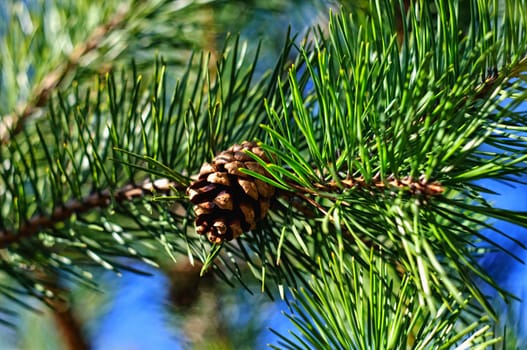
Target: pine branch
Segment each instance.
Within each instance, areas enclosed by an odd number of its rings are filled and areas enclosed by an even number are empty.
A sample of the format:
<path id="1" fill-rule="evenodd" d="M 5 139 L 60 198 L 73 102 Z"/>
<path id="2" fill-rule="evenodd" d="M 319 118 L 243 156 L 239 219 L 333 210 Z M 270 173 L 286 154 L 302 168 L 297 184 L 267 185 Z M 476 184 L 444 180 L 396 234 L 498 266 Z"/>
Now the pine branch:
<path id="1" fill-rule="evenodd" d="M 13 205 L 1 220 L 19 229 L 5 229 L 0 240 L 6 259 L 1 260 L 3 271 L 40 298 L 27 266 L 63 270 L 79 275 L 75 267 L 86 259 L 112 270 L 127 268 L 114 259 L 124 254 L 144 258 L 153 247 L 137 252 L 130 244 L 154 240 L 170 254 L 176 252 L 200 259 L 227 283 L 234 278 L 246 285 L 238 262 L 243 261 L 269 295 L 284 294 L 284 288 L 310 285 L 309 293 L 294 293 L 303 304 L 296 310 L 301 317 L 292 317 L 309 341 L 323 348 L 330 341 L 353 346 L 355 341 L 381 346 L 395 319 L 394 343 L 404 347 L 412 331 L 421 336 L 423 349 L 428 345 L 428 335 L 438 336 L 430 343 L 469 344 L 476 338 L 482 347 L 497 341 L 475 322 L 469 330 L 456 334 L 455 323 L 469 313 L 495 315 L 475 281 L 475 276 L 498 288 L 476 261 L 480 241 L 503 247 L 482 234 L 482 229 L 492 227 L 488 219 L 498 219 L 527 227 L 526 214 L 494 208 L 482 198 L 478 179 L 506 180 L 527 173 L 526 137 L 517 132 L 526 132 L 525 113 L 514 109 L 525 97 L 524 87 L 512 78 L 525 78 L 525 1 L 511 0 L 501 22 L 497 9 L 482 8 L 482 2 L 471 1 L 471 27 L 465 32 L 459 30 L 456 7 L 449 1 L 417 2 L 404 9 L 400 27 L 394 26 L 393 6 L 387 1 L 371 1 L 368 22 L 362 25 L 346 14 L 331 17 L 327 36 L 322 34 L 299 49 L 299 56 L 286 78 L 283 73 L 291 43 L 287 43 L 275 70 L 269 76 L 253 82 L 256 60 L 248 61 L 239 55 L 238 40 L 217 61 L 218 75 L 211 74 L 208 60 L 201 58 L 195 70 L 191 61 L 177 84 L 166 80 L 166 65 L 156 64 L 154 77 L 123 73 L 120 80 L 113 73 L 98 83 L 96 93 L 72 86 L 52 101 L 47 119 L 34 127 L 26 122 L 19 134 L 9 140 L 10 149 L 0 152 L 4 190 L 1 194 L 5 206 Z M 274 157 L 272 163 L 256 159 L 269 174 L 244 172 L 281 189 L 276 208 L 258 223 L 246 220 L 250 231 L 232 242 L 213 247 L 195 235 L 188 205 L 181 215 L 172 215 L 171 208 L 149 203 L 147 198 L 154 190 L 179 203 L 182 196 L 170 197 L 170 190 L 184 191 L 188 174 L 193 174 L 217 152 L 243 140 L 262 140 L 262 148 Z M 501 69 L 478 86 L 474 84 L 496 67 Z M 369 326 L 374 337 L 354 337 Z M 35 236 L 42 245 L 17 244 Z M 321 212 L 316 216 L 302 210 L 307 204 Z M 378 273 L 383 262 L 389 263 L 389 274 Z M 482 145 L 491 145 L 501 151 L 481 151 Z M 137 183 L 145 177 L 171 179 Z M 58 227 L 80 213 L 70 226 Z M 339 301 L 333 289 L 345 290 Z M 308 274 L 314 275 L 312 284 L 305 283 Z M 438 329 L 434 323 L 438 316 L 443 321 Z M 101 215 L 88 215 L 102 208 Z M 411 316 L 426 314 L 416 321 Z"/>
<path id="2" fill-rule="evenodd" d="M 84 42 L 80 43 L 74 48 L 65 61 L 45 76 L 40 83 L 34 90 L 32 99 L 26 103 L 26 105 L 20 108 L 21 112 L 3 116 L 0 119 L 0 144 L 8 144 L 11 138 L 23 130 L 25 122 L 33 115 L 48 104 L 49 98 L 61 85 L 67 76 L 76 71 L 81 60 L 99 47 L 102 41 L 110 35 L 115 30 L 122 27 L 127 15 L 130 10 L 127 6 L 122 5 L 110 20 L 94 29 Z"/>
<path id="3" fill-rule="evenodd" d="M 443 186 L 437 182 L 427 182 L 424 178 L 416 180 L 408 176 L 399 179 L 392 175 L 387 177 L 383 182 L 378 174 L 372 178 L 371 181 L 367 181 L 362 177 L 347 179 L 332 180 L 326 183 L 313 183 L 313 186 L 320 191 L 332 193 L 337 193 L 351 189 L 358 189 L 368 191 L 400 191 L 406 193 L 411 196 L 437 196 L 442 194 L 445 190 Z M 322 194 L 314 191 L 297 185 L 292 182 L 287 182 L 294 188 L 299 191 L 309 193 L 316 195 L 325 196 Z"/>
<path id="4" fill-rule="evenodd" d="M 88 350 L 92 348 L 88 344 L 85 333 L 81 328 L 77 319 L 76 315 L 74 315 L 71 308 L 66 308 L 62 310 L 54 310 L 52 315 L 56 323 L 58 332 L 62 335 L 62 340 L 63 338 L 65 348 L 68 350 Z"/>
<path id="5" fill-rule="evenodd" d="M 149 195 L 169 195 L 174 189 L 179 190 L 186 189 L 179 184 L 165 179 L 160 179 L 154 181 L 146 180 L 139 184 L 129 184 L 115 191 L 106 190 L 91 194 L 80 200 L 72 200 L 55 209 L 51 215 L 35 215 L 24 224 L 15 230 L 11 230 L 3 228 L 0 232 L 0 249 L 6 248 L 11 244 L 19 242 L 24 239 L 30 238 L 44 230 L 52 229 L 56 224 L 65 222 L 74 215 L 84 213 L 99 208 L 103 208 L 113 204 L 122 204 L 127 201 L 131 201 L 137 198 L 143 198 Z"/>
<path id="6" fill-rule="evenodd" d="M 409 347 L 413 349 L 463 349 L 465 345 L 475 349 L 481 349 L 499 343 L 500 339 L 495 337 L 490 330 L 490 320 L 486 317 L 464 317 L 463 310 L 469 301 L 465 300 L 461 305 L 454 304 L 452 308 L 446 302 L 436 315 L 420 303 L 416 295 L 417 289 L 408 275 L 403 276 L 399 286 L 389 263 L 382 259 L 376 258 L 370 253 L 369 267 L 365 268 L 362 264 L 348 257 L 338 258 L 336 254 L 325 260 L 319 258 L 320 277 L 313 277 L 308 286 L 291 292 L 296 296 L 289 314 L 285 314 L 297 328 L 297 332 L 291 332 L 287 337 L 275 332 L 279 337 L 278 346 L 274 349 L 325 349 L 329 347 L 333 349 L 403 349 Z M 464 326 L 454 330 L 453 324 Z"/>
<path id="7" fill-rule="evenodd" d="M 80 322 L 71 305 L 71 298 L 70 291 L 61 286 L 58 281 L 58 276 L 55 275 L 51 276 L 49 275 L 45 277 L 48 290 L 54 290 L 55 298 L 47 298 L 46 302 L 51 308 L 51 316 L 55 322 L 58 332 L 61 336 L 65 350 L 87 350 L 91 349 L 90 343 L 85 332 L 84 331 Z"/>
<path id="8" fill-rule="evenodd" d="M 44 117 L 24 125 L 23 132 L 11 138 L 8 149 L 4 148 L 0 154 L 4 160 L 0 180 L 7 190 L 1 193 L 4 202 L 13 201 L 15 210 L 8 210 L 0 220 L 4 228 L 0 241 L 6 254 L 3 269 L 31 295 L 42 299 L 42 287 L 26 267 L 51 271 L 59 268 L 76 281 L 86 282 L 92 276 L 83 267 L 95 264 L 114 271 L 131 268 L 120 261 L 119 257 L 132 257 L 154 265 L 160 250 L 152 250 L 153 242 L 171 257 L 181 254 L 202 257 L 205 247 L 202 240 L 190 233 L 193 226 L 187 208 L 173 213 L 166 200 L 151 202 L 145 197 L 155 191 L 183 190 L 188 179 L 184 174 L 193 174 L 207 156 L 235 139 L 254 139 L 259 125 L 247 123 L 247 117 L 252 121 L 265 118 L 263 97 L 273 100 L 278 78 L 282 74 L 292 42 L 287 41 L 275 71 L 253 82 L 256 58 L 242 55 L 238 40 L 234 37 L 217 63 L 217 72 L 210 74 L 209 62 L 205 56 L 191 58 L 175 86 L 167 76 L 166 65 L 158 61 L 153 68 L 153 76 L 142 77 L 132 65 L 131 73 L 111 74 L 96 79 L 94 92 L 85 86 L 75 86 L 57 94 Z M 213 266 L 217 272 L 225 276 L 219 266 L 223 264 L 241 281 L 240 271 L 225 255 Z M 167 182 L 150 181 L 140 182 L 145 178 L 169 178 Z M 248 252 L 235 251 L 240 260 L 248 260 Z"/>
<path id="9" fill-rule="evenodd" d="M 51 96 L 72 81 L 83 82 L 86 74 L 102 74 L 113 70 L 134 59 L 140 66 L 154 67 L 156 58 L 152 50 L 158 50 L 162 45 L 166 45 L 172 49 L 166 53 L 165 61 L 182 68 L 186 64 L 192 49 L 208 49 L 213 53 L 216 48 L 211 46 L 211 25 L 206 26 L 200 22 L 210 20 L 205 15 L 203 19 L 194 15 L 200 11 L 206 10 L 213 4 L 222 2 L 222 0 L 190 1 L 176 6 L 169 0 L 150 0 L 137 2 L 133 1 L 131 5 L 120 5 L 106 22 L 93 29 L 89 36 L 82 35 L 83 40 L 75 46 L 67 56 L 56 58 L 40 80 L 36 88 L 31 91 L 31 99 L 21 103 L 16 112 L 2 116 L 0 120 L 0 144 L 6 145 L 13 136 L 21 132 L 26 121 L 46 107 Z M 173 23 L 175 19 L 180 21 L 167 29 L 166 22 Z M 117 38 L 118 46 L 113 46 Z M 157 44 L 154 49 L 152 42 Z M 158 24 L 160 29 L 155 28 Z M 43 17 L 42 21 L 48 19 Z"/>

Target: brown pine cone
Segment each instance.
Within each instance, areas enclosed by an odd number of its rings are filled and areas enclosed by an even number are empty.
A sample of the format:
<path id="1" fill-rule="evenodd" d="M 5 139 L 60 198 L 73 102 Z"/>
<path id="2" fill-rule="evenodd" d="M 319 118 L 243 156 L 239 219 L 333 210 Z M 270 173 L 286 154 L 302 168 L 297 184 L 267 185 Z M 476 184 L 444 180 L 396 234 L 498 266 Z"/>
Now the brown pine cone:
<path id="1" fill-rule="evenodd" d="M 275 190 L 272 185 L 240 172 L 239 168 L 245 168 L 266 176 L 266 170 L 243 151 L 249 150 L 267 162 L 268 159 L 262 149 L 254 142 L 245 141 L 240 145 L 236 144 L 216 156 L 210 164 L 206 163 L 202 166 L 197 180 L 192 183 L 187 190 L 191 203 L 195 204 L 194 209 L 196 216 L 196 231 L 200 234 L 206 234 L 209 240 L 214 243 L 220 243 L 224 241 L 228 241 L 240 236 L 244 232 L 254 229 L 257 221 L 262 219 L 267 213 Z"/>

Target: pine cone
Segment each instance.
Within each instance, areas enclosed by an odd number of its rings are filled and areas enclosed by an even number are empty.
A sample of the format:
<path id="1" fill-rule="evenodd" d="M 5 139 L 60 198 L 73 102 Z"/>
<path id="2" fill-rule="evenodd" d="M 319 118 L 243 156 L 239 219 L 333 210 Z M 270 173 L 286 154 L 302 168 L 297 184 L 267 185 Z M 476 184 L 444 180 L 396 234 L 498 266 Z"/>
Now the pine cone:
<path id="1" fill-rule="evenodd" d="M 268 211 L 271 199 L 276 191 L 272 185 L 240 172 L 239 168 L 246 168 L 263 175 L 267 175 L 266 170 L 243 151 L 249 150 L 267 162 L 268 160 L 264 152 L 256 143 L 245 141 L 240 145 L 236 144 L 216 156 L 210 164 L 206 163 L 202 166 L 197 180 L 192 183 L 187 190 L 191 202 L 195 204 L 194 209 L 196 216 L 196 231 L 200 234 L 206 234 L 209 240 L 214 243 L 219 243 L 237 238 L 243 233 L 256 227 L 256 222 L 264 218 Z"/>

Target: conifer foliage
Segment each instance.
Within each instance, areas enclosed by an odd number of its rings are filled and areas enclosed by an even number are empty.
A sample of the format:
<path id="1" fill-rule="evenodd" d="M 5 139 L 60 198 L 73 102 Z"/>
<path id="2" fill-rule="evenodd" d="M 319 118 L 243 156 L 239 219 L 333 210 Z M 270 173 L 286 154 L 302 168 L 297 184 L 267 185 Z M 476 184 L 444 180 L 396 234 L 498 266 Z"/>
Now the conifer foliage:
<path id="1" fill-rule="evenodd" d="M 280 335 L 276 348 L 297 349 L 429 349 L 506 347 L 496 324 L 496 311 L 481 290 L 487 285 L 510 297 L 480 266 L 477 259 L 491 249 L 503 249 L 483 228 L 514 241 L 510 235 L 491 226 L 500 219 L 527 229 L 527 214 L 495 207 L 481 196 L 492 191 L 479 183 L 482 178 L 513 183 L 527 174 L 526 101 L 527 59 L 527 2 L 523 0 L 484 1 L 472 0 L 399 1 L 375 0 L 340 7 L 328 15 L 328 21 L 299 40 L 288 35 L 274 67 L 264 74 L 259 73 L 260 44 L 249 48 L 237 37 L 226 38 L 223 50 L 216 50 L 204 30 L 227 3 L 245 6 L 240 1 L 130 1 L 118 8 L 101 1 L 101 23 L 89 38 L 83 38 L 67 57 L 48 49 L 44 62 L 25 86 L 16 60 L 37 65 L 14 45 L 16 35 L 59 50 L 45 33 L 30 27 L 24 16 L 38 16 L 8 4 L 19 24 L 6 29 L 1 57 L 0 204 L 0 295 L 31 308 L 28 296 L 55 307 L 64 295 L 56 280 L 95 285 L 100 268 L 116 271 L 133 269 L 124 258 L 138 259 L 156 266 L 167 257 L 203 263 L 202 273 L 212 272 L 219 281 L 240 286 L 257 279 L 268 296 L 286 298 L 291 306 L 287 311 L 293 331 Z M 8 324 L 12 311 L 0 305 L 0 318 Z M 177 33 L 162 32 L 175 18 L 179 19 Z M 42 6 L 40 19 L 49 15 Z"/>

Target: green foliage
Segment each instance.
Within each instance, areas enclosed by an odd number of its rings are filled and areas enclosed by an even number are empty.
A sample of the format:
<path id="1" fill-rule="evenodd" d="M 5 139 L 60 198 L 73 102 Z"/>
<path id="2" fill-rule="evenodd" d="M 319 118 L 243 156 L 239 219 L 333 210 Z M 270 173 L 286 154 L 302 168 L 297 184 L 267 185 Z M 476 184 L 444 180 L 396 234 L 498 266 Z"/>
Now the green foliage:
<path id="1" fill-rule="evenodd" d="M 404 276 L 400 282 L 394 273 L 385 262 L 377 258 L 369 262 L 369 271 L 351 257 L 339 262 L 334 255 L 331 261 L 319 259 L 321 278 L 313 278 L 308 288 L 293 292 L 296 301 L 292 306 L 293 314 L 287 315 L 300 332 L 288 337 L 280 335 L 282 341 L 278 343 L 287 349 L 325 349 L 329 347 L 333 349 L 464 349 L 484 349 L 500 340 L 492 338 L 491 327 L 486 317 L 474 321 L 466 327 L 451 329 L 453 325 L 460 324 L 458 319 L 463 315 L 463 307 L 451 309 L 446 303 L 435 313 L 418 301 L 418 291 L 408 275 Z"/>
<path id="2" fill-rule="evenodd" d="M 16 270 L 11 274 L 36 294 L 39 287 L 25 270 L 46 269 L 69 272 L 72 277 L 79 278 L 87 274 L 80 266 L 95 263 L 113 271 L 123 267 L 113 257 L 139 257 L 148 262 L 153 263 L 147 252 L 152 249 L 151 241 L 160 240 L 171 254 L 177 251 L 194 255 L 196 250 L 202 251 L 201 244 L 189 246 L 193 238 L 187 238 L 187 225 L 191 222 L 186 211 L 182 214 L 172 212 L 165 200 L 152 201 L 144 196 L 125 198 L 127 186 L 140 183 L 148 177 L 147 171 L 153 176 L 175 180 L 176 192 L 171 198 L 183 198 L 188 179 L 183 173 L 195 173 L 204 158 L 233 142 L 230 135 L 248 139 L 258 128 L 239 130 L 235 128 L 247 115 L 240 110 L 257 115 L 254 102 L 272 88 L 263 81 L 255 86 L 250 85 L 254 65 L 246 64 L 247 72 L 234 67 L 246 61 L 237 59 L 237 42 L 232 53 L 226 52 L 224 57 L 218 64 L 218 77 L 229 76 L 225 82 L 220 78 L 214 81 L 210 80 L 205 57 L 199 58 L 195 78 L 190 77 L 194 69 L 189 68 L 169 97 L 166 89 L 165 66 L 159 65 L 152 83 L 144 89 L 142 78 L 135 73 L 131 76 L 110 74 L 97 82 L 94 90 L 77 88 L 60 94 L 52 104 L 47 116 L 37 121 L 34 128 L 12 138 L 2 157 L 6 166 L 2 173 L 3 185 L 7 190 L 2 194 L 4 203 L 13 203 L 2 219 L 4 234 L 17 242 L 11 246 L 9 260 Z M 73 211 L 73 215 L 64 223 L 53 225 L 41 224 L 36 235 L 32 217 L 60 218 L 67 209 Z M 161 162 L 168 164 L 179 164 L 181 174 L 166 167 L 151 168 Z M 148 156 L 139 158 L 130 152 L 141 150 Z M 27 239 L 17 239 L 17 230 L 27 234 Z M 10 238 L 3 237 L 2 245 L 7 246 Z M 250 97 L 246 95 L 251 91 L 258 91 Z M 196 147 L 204 143 L 209 147 Z M 218 137 L 227 134 L 223 141 Z M 263 106 L 259 114 L 263 117 Z"/>
<path id="3" fill-rule="evenodd" d="M 476 280 L 500 288 L 478 265 L 477 258 L 487 247 L 502 248 L 480 232 L 487 227 L 508 238 L 490 224 L 495 218 L 527 228 L 527 214 L 493 207 L 480 194 L 493 191 L 477 183 L 482 179 L 508 181 L 526 173 L 525 112 L 516 108 L 525 100 L 527 4 L 524 0 L 487 1 L 414 1 L 406 9 L 401 1 L 394 6 L 388 1 L 370 1 L 361 15 L 344 12 L 331 15 L 328 26 L 306 37 L 300 46 L 287 39 L 274 69 L 262 76 L 256 75 L 259 52 L 246 54 L 247 46 L 234 36 L 217 55 L 191 52 L 195 39 L 186 35 L 203 17 L 202 2 L 190 2 L 180 8 L 175 1 L 151 1 L 130 4 L 135 10 L 124 13 L 91 54 L 64 71 L 67 78 L 56 81 L 61 90 L 53 94 L 40 115 L 7 132 L 6 146 L 0 149 L 0 224 L 1 270 L 8 278 L 0 279 L 0 295 L 24 304 L 24 293 L 45 301 L 55 296 L 42 276 L 59 274 L 76 282 L 91 284 L 94 265 L 118 272 L 130 268 L 121 258 L 136 258 L 156 266 L 160 249 L 173 258 L 199 259 L 223 281 L 247 286 L 251 275 L 272 298 L 293 289 L 291 321 L 299 331 L 293 338 L 282 337 L 280 345 L 289 348 L 388 348 L 484 348 L 498 341 L 491 331 L 493 311 Z M 192 213 L 184 191 L 203 163 L 232 144 L 257 139 L 274 162 L 267 164 L 253 155 L 269 172 L 270 178 L 245 171 L 281 189 L 270 214 L 256 228 L 235 241 L 215 247 L 194 233 Z M 14 49 L 15 37 L 27 29 L 23 21 L 12 24 L 2 55 L 3 72 L 0 93 L 12 85 L 13 92 L 1 94 L 2 115 L 12 111 L 19 98 L 30 100 L 31 88 L 17 85 L 14 77 L 31 71 L 14 63 L 16 59 L 59 67 L 64 54 L 57 45 L 39 57 Z M 171 41 L 165 26 L 175 15 L 185 19 Z M 58 15 L 56 23 L 69 19 L 67 12 L 42 11 L 41 22 Z M 35 26 L 40 44 L 52 41 L 45 30 Z M 98 14 L 103 18 L 116 9 L 105 6 Z M 30 16 L 30 10 L 20 7 L 19 18 Z M 45 72 L 37 72 L 31 78 L 38 82 Z M 80 33 L 64 33 L 67 42 Z M 154 60 L 154 46 L 163 57 Z M 112 62 L 109 72 L 104 72 L 104 63 Z M 65 7 L 74 14 L 81 8 Z M 483 152 L 481 145 L 493 146 Z M 124 63 L 133 55 L 133 64 Z"/>
<path id="4" fill-rule="evenodd" d="M 268 134 L 269 145 L 263 147 L 282 162 L 266 166 L 275 180 L 292 192 L 301 188 L 321 199 L 319 203 L 325 216 L 321 219 L 332 221 L 330 232 L 342 242 L 347 234 L 355 242 L 368 242 L 384 247 L 384 253 L 411 273 L 423 299 L 432 311 L 438 307 L 437 301 L 453 295 L 460 304 L 465 291 L 486 306 L 485 298 L 474 283 L 474 273 L 496 287 L 480 269 L 472 253 L 477 240 L 489 241 L 477 232 L 486 227 L 488 218 L 502 219 L 526 227 L 526 215 L 490 207 L 479 195 L 480 189 L 474 181 L 485 178 L 506 180 L 515 175 L 525 173 L 525 155 L 517 150 L 525 148 L 525 139 L 513 132 L 525 131 L 524 112 L 512 112 L 525 96 L 518 78 L 525 63 L 525 39 L 514 35 L 507 41 L 498 40 L 483 28 L 493 28 L 496 32 L 510 31 L 510 22 L 516 23 L 518 32 L 525 30 L 524 7 L 514 1 L 507 5 L 518 9 L 513 18 L 490 17 L 485 8 L 472 5 L 473 27 L 461 37 L 455 21 L 455 6 L 438 1 L 438 19 L 427 5 L 409 11 L 403 27 L 405 36 L 400 44 L 393 28 L 394 15 L 385 12 L 389 4 L 377 5 L 369 26 L 360 26 L 348 15 L 334 16 L 330 22 L 329 38 L 319 44 L 313 55 L 303 49 L 302 56 L 310 79 L 305 79 L 293 65 L 288 78 L 292 94 L 284 94 L 279 111 L 269 107 L 270 122 L 264 128 Z M 379 193 L 344 187 L 343 180 L 362 179 L 367 183 L 378 181 L 389 186 L 390 181 L 407 177 L 423 184 L 440 183 L 446 191 L 437 196 L 416 192 L 406 185 Z M 336 251 L 338 255 L 356 254 L 358 261 L 368 256 L 369 245 L 358 244 L 348 249 L 341 243 Z M 317 189 L 314 184 L 325 184 L 335 182 L 338 190 L 332 193 Z M 484 143 L 495 147 L 497 151 L 483 152 L 478 148 Z M 521 54 L 509 55 L 511 46 L 518 48 Z M 500 71 L 496 76 L 486 76 L 493 69 Z M 333 251 L 334 247 L 329 245 L 322 250 Z M 301 82 L 312 81 L 312 87 Z"/>
<path id="5" fill-rule="evenodd" d="M 2 35 L 2 43 L 0 51 L 0 64 L 2 71 L 0 78 L 0 112 L 2 116 L 11 113 L 23 103 L 32 99 L 34 85 L 41 81 L 52 70 L 63 62 L 65 57 L 73 50 L 75 43 L 84 41 L 85 31 L 91 31 L 100 23 L 108 19 L 116 10 L 117 3 L 108 1 L 79 2 L 75 4 L 65 1 L 55 4 L 43 1 L 34 1 L 29 4 L 22 2 L 8 1 L 2 5 L 6 13 L 0 31 Z M 71 22 L 75 19 L 75 25 Z"/>
<path id="6" fill-rule="evenodd" d="M 165 62 L 174 67 L 184 67 L 188 61 L 192 50 L 207 46 L 204 30 L 207 19 L 206 14 L 214 0 L 178 2 L 168 0 L 126 1 L 73 1 L 69 0 L 53 1 L 38 0 L 27 3 L 10 0 L 5 4 L 7 20 L 0 33 L 4 33 L 0 53 L 0 63 L 2 70 L 0 77 L 0 114 L 4 116 L 15 112 L 24 113 L 25 103 L 33 104 L 37 107 L 42 107 L 47 103 L 46 95 L 50 94 L 57 88 L 92 81 L 93 75 L 119 69 L 133 60 L 144 70 L 154 67 L 156 53 L 162 52 Z"/>

